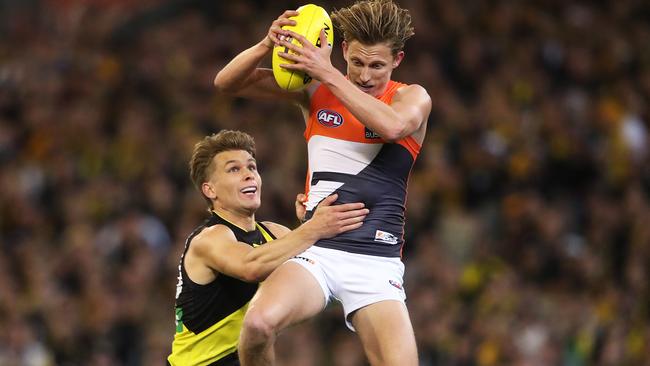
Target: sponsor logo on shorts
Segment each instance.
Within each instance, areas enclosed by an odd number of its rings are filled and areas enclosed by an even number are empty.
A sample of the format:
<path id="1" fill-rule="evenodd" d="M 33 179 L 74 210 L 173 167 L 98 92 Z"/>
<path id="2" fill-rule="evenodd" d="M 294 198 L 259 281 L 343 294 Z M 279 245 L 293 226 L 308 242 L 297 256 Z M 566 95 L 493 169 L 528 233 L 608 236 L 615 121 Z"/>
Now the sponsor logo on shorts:
<path id="1" fill-rule="evenodd" d="M 393 245 L 398 243 L 398 237 L 390 233 L 384 231 L 378 230 L 376 230 L 375 237 L 374 241 L 381 242 Z"/>
<path id="2" fill-rule="evenodd" d="M 393 280 L 388 280 L 389 284 L 396 288 L 400 290 L 404 290 L 403 289 L 402 285 L 398 282 Z"/>
<path id="3" fill-rule="evenodd" d="M 311 264 L 315 264 L 315 261 L 309 258 L 308 258 L 301 256 L 296 256 L 293 258 L 298 259 L 299 259 L 307 262 Z"/>
<path id="4" fill-rule="evenodd" d="M 344 121 L 342 116 L 338 113 L 334 111 L 325 109 L 322 109 L 317 112 L 317 118 L 320 124 L 326 127 L 333 128 L 338 127 L 342 125 Z"/>

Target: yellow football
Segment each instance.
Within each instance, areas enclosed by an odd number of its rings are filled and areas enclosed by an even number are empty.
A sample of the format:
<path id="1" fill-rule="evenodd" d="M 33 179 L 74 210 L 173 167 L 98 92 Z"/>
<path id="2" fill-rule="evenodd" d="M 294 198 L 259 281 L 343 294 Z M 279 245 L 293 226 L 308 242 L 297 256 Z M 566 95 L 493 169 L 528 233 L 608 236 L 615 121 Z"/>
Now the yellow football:
<path id="1" fill-rule="evenodd" d="M 283 29 L 290 30 L 303 36 L 316 47 L 320 47 L 320 32 L 324 27 L 329 45 L 333 44 L 333 31 L 331 19 L 328 14 L 322 7 L 312 4 L 308 4 L 298 8 L 299 15 L 289 18 L 296 21 L 296 26 L 284 26 Z M 292 52 L 285 47 L 279 46 L 275 46 L 273 50 L 272 59 L 272 67 L 274 76 L 276 81 L 281 88 L 288 91 L 296 91 L 305 88 L 312 80 L 311 76 L 299 71 L 293 71 L 285 69 L 279 66 L 281 64 L 288 64 L 294 62 L 278 56 L 278 52 Z M 300 42 L 293 38 L 292 43 L 300 46 Z"/>

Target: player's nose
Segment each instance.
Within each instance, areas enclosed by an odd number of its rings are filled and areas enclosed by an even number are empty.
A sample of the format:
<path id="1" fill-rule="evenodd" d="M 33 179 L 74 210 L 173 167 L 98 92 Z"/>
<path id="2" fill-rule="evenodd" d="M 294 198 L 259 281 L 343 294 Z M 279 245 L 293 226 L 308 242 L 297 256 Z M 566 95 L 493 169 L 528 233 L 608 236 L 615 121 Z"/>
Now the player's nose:
<path id="1" fill-rule="evenodd" d="M 366 83 L 370 81 L 370 72 L 368 68 L 363 68 L 361 71 L 360 76 L 360 80 L 362 83 Z"/>
<path id="2" fill-rule="evenodd" d="M 249 180 L 253 180 L 255 176 L 254 177 L 254 173 L 250 170 L 248 169 L 244 169 L 243 172 L 243 180 L 247 181 Z"/>

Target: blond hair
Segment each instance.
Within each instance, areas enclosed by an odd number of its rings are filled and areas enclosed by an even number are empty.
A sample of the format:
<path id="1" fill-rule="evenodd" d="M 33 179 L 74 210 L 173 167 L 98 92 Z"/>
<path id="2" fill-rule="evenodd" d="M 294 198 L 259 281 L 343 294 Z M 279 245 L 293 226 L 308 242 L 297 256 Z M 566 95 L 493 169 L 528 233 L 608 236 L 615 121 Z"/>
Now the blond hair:
<path id="1" fill-rule="evenodd" d="M 212 205 L 211 200 L 203 195 L 201 187 L 203 183 L 207 181 L 215 168 L 212 162 L 214 157 L 218 154 L 225 151 L 240 150 L 248 151 L 255 158 L 255 143 L 253 138 L 249 135 L 241 131 L 223 130 L 218 133 L 207 136 L 195 145 L 189 164 L 190 170 L 190 176 L 195 186 L 202 194 L 210 206 Z"/>
<path id="2" fill-rule="evenodd" d="M 365 45 L 373 45 L 386 42 L 394 55 L 403 50 L 405 43 L 414 33 L 414 29 L 411 23 L 411 17 L 409 11 L 400 7 L 391 0 L 360 0 L 351 6 L 334 11 L 331 15 L 335 28 L 340 29 L 346 42 L 355 40 Z"/>

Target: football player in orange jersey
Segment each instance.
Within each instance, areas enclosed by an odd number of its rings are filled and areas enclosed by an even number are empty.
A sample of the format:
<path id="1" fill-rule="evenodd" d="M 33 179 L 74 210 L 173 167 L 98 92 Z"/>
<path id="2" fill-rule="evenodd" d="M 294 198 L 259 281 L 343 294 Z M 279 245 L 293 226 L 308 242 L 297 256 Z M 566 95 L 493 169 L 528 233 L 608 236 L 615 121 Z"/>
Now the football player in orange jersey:
<path id="1" fill-rule="evenodd" d="M 296 24 L 290 18 L 298 13 L 288 10 L 272 23 L 265 38 L 239 54 L 217 74 L 213 83 L 220 92 L 250 98 L 287 101 L 300 107 L 305 118 L 309 161 L 305 207 L 308 220 L 319 202 L 332 193 L 338 193 L 338 202 L 364 202 L 370 211 L 361 228 L 317 242 L 314 246 L 282 265 L 268 277 L 256 294 L 245 318 L 240 343 L 240 358 L 243 365 L 269 365 L 274 363 L 273 344 L 278 331 L 319 313 L 332 298 L 342 302 L 347 326 L 358 333 L 371 365 L 418 365 L 415 339 L 405 303 L 401 250 L 404 243 L 404 214 L 408 176 L 425 137 L 427 121 L 431 108 L 431 99 L 424 88 L 415 84 L 408 85 L 390 80 L 393 71 L 404 59 L 404 42 L 414 34 L 409 12 L 389 0 L 363 0 L 332 13 L 333 25 L 343 33 L 342 52 L 348 67 L 345 75 L 333 67 L 330 59 L 331 49 L 327 44 L 325 32 L 321 32 L 321 47 L 315 47 L 302 36 L 281 27 Z M 259 67 L 260 62 L 271 54 L 274 44 L 287 48 L 294 53 L 279 53 L 283 58 L 295 62 L 284 65 L 286 69 L 303 71 L 315 80 L 306 89 L 294 92 L 283 90 L 275 82 L 272 70 Z M 303 47 L 290 44 L 291 38 L 297 39 Z"/>

